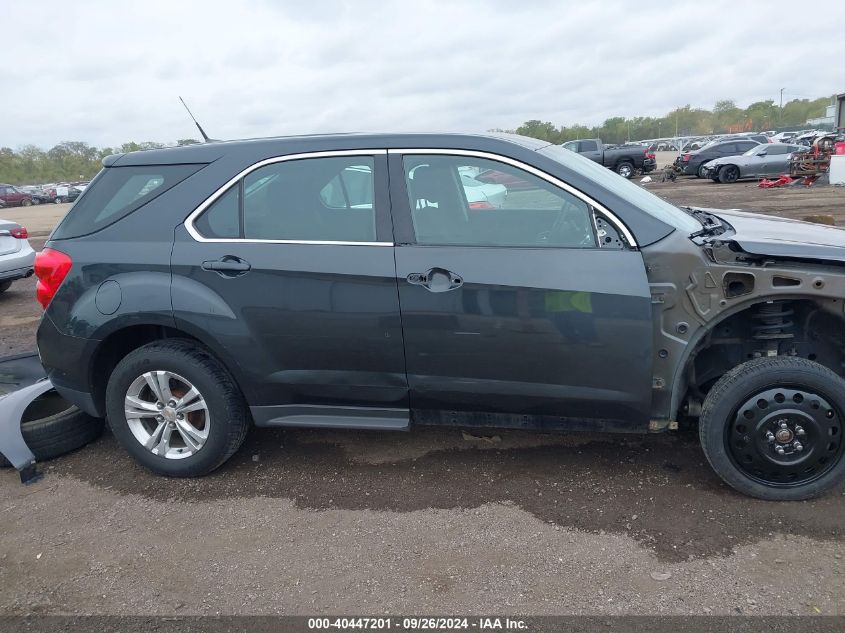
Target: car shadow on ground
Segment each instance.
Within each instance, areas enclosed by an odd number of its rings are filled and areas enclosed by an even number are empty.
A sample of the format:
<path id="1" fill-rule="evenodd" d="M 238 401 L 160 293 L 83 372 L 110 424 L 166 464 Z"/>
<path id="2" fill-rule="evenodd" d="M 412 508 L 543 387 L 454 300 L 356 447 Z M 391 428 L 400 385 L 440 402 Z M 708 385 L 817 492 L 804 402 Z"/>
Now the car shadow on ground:
<path id="1" fill-rule="evenodd" d="M 211 499 L 257 497 L 289 498 L 301 509 L 334 509 L 409 512 L 424 509 L 472 509 L 491 503 L 515 505 L 546 523 L 590 532 L 627 534 L 655 552 L 661 560 L 676 561 L 729 553 L 734 546 L 751 543 L 777 533 L 840 541 L 845 533 L 845 492 L 836 491 L 816 500 L 792 503 L 766 502 L 745 497 L 722 484 L 706 463 L 693 431 L 665 436 L 623 436 L 555 435 L 520 432 L 464 432 L 452 429 L 418 429 L 406 434 L 352 431 L 254 429 L 240 451 L 221 470 L 199 479 L 171 479 L 154 475 L 135 464 L 109 433 L 82 450 L 44 465 L 48 476 L 70 476 L 101 488 L 162 501 L 192 503 Z"/>

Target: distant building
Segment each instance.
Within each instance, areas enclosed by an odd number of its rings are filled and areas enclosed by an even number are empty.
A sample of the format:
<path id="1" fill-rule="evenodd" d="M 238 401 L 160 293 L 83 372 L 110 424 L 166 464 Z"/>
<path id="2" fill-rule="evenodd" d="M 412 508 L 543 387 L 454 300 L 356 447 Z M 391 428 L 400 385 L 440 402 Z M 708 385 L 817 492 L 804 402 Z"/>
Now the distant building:
<path id="1" fill-rule="evenodd" d="M 814 127 L 833 127 L 836 117 L 837 104 L 831 104 L 826 107 L 825 116 L 809 119 L 806 122 L 807 125 Z M 837 98 L 841 98 L 845 95 L 841 95 Z"/>

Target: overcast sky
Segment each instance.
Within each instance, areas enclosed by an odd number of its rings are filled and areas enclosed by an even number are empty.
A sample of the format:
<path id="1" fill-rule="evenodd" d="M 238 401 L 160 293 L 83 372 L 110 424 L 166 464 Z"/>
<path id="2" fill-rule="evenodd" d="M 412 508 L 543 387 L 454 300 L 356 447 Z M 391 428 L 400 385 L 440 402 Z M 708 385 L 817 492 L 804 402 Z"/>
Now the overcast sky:
<path id="1" fill-rule="evenodd" d="M 784 100 L 845 92 L 845 2 L 827 2 L 810 18 L 791 2 L 614 2 L 499 0 L 479 1 L 273 0 L 146 0 L 140 2 L 5 0 L 0 8 L 3 91 L 0 100 L 0 146 L 18 147 L 28 142 L 47 147 L 64 140 L 81 140 L 103 147 L 129 141 L 170 141 L 198 135 L 176 97 L 182 94 L 210 136 L 223 139 L 333 131 L 462 130 L 512 129 L 531 117 L 563 124 L 594 124 L 616 115 L 661 115 L 679 105 L 711 107 L 717 99 L 733 98 L 742 106 L 759 99 L 779 99 L 779 88 L 786 88 Z"/>

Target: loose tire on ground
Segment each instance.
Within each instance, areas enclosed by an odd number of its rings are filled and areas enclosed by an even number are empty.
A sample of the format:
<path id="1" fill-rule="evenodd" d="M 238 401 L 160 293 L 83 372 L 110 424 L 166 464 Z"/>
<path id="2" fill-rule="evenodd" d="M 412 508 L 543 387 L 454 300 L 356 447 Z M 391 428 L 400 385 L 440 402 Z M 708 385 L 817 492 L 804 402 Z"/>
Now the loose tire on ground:
<path id="1" fill-rule="evenodd" d="M 64 400 L 54 391 L 49 391 L 34 401 L 25 412 L 21 427 L 23 438 L 38 461 L 48 460 L 78 449 L 99 437 L 103 431 L 104 423 L 102 419 L 89 416 Z M 0 454 L 0 466 L 7 467 L 11 464 Z"/>
<path id="2" fill-rule="evenodd" d="M 793 501 L 816 497 L 838 486 L 845 478 L 845 460 L 843 456 L 843 430 L 845 426 L 845 380 L 826 367 L 803 358 L 782 356 L 750 360 L 732 369 L 716 382 L 705 399 L 699 421 L 700 440 L 707 460 L 723 480 L 738 491 L 764 500 Z"/>
<path id="3" fill-rule="evenodd" d="M 108 423 L 117 440 L 137 461 L 150 470 L 159 474 L 176 477 L 193 477 L 205 475 L 219 467 L 235 453 L 245 439 L 251 421 L 243 396 L 225 367 L 203 347 L 191 341 L 182 339 L 169 339 L 145 345 L 130 353 L 117 364 L 109 379 L 106 392 L 106 406 Z M 208 425 L 207 435 L 199 449 L 184 457 L 157 454 L 143 445 L 132 430 L 139 428 L 139 422 L 126 419 L 127 396 L 139 379 L 149 372 L 164 372 L 181 377 L 197 389 L 207 408 L 208 419 L 202 422 Z M 158 423 L 155 417 L 144 417 L 143 423 L 152 437 Z M 135 400 L 154 401 L 156 396 L 149 390 L 143 399 L 139 394 Z M 168 419 L 163 414 L 172 415 L 174 410 L 162 411 L 162 420 Z"/>

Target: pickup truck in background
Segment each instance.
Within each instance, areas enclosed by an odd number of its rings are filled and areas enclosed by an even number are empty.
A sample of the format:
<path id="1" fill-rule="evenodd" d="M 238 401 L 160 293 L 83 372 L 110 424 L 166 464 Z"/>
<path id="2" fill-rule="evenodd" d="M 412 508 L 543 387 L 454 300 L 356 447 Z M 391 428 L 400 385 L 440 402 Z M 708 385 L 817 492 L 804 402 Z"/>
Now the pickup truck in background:
<path id="1" fill-rule="evenodd" d="M 561 144 L 564 148 L 582 155 L 614 171 L 625 178 L 631 178 L 638 170 L 645 174 L 656 169 L 656 157 L 648 148 L 641 145 L 622 145 L 618 146 L 604 145 L 600 139 L 578 139 Z"/>

